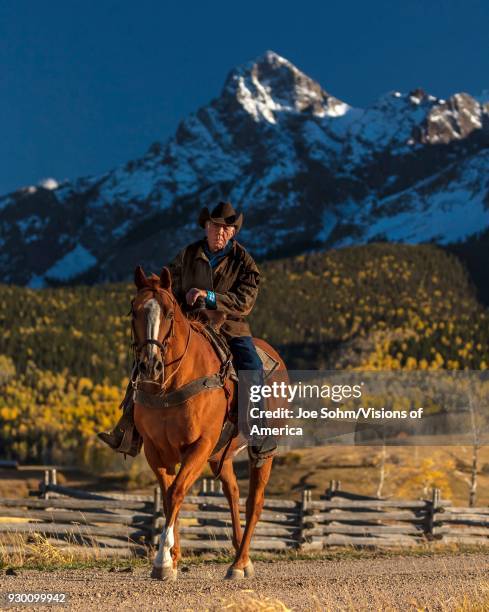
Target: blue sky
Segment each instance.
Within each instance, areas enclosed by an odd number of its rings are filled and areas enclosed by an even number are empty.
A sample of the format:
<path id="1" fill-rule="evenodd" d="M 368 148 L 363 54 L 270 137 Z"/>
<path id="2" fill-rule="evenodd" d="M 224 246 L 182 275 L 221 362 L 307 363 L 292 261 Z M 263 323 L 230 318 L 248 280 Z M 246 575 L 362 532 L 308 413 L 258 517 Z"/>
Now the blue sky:
<path id="1" fill-rule="evenodd" d="M 335 96 L 355 106 L 366 106 L 387 90 L 408 91 L 419 86 L 442 98 L 462 90 L 476 95 L 489 87 L 489 2 L 474 0 L 410 0 L 314 1 L 208 2 L 166 2 L 162 0 L 83 0 L 2 0 L 0 7 L 0 194 L 51 176 L 60 180 L 104 171 L 144 153 L 151 143 L 171 136 L 180 119 L 218 95 L 230 69 L 271 49 L 286 57 Z"/>

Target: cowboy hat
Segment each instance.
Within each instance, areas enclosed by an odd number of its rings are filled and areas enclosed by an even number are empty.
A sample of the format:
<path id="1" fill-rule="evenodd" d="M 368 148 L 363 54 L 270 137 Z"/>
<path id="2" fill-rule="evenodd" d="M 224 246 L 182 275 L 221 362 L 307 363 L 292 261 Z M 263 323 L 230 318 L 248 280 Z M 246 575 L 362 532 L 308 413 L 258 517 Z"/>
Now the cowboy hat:
<path id="1" fill-rule="evenodd" d="M 205 227 L 205 223 L 210 220 L 211 221 L 229 226 L 234 226 L 236 229 L 236 233 L 240 230 L 243 220 L 243 213 L 237 213 L 230 202 L 225 202 L 221 201 L 217 205 L 210 213 L 208 207 L 206 207 L 201 210 L 198 220 L 198 222 L 201 227 Z"/>

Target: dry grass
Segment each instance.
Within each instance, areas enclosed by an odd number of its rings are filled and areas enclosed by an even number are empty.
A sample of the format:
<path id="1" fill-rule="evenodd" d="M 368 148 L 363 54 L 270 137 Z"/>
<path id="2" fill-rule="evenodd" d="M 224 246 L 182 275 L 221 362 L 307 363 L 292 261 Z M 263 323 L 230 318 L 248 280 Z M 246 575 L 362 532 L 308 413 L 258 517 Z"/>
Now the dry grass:
<path id="1" fill-rule="evenodd" d="M 66 539 L 47 537 L 40 533 L 26 534 L 13 531 L 3 534 L 0 540 L 0 567 L 33 567 L 44 569 L 79 567 L 81 563 L 85 567 L 96 567 L 107 562 L 143 565 L 150 565 L 154 551 L 148 549 L 144 556 L 134 554 L 116 559 L 111 557 L 109 549 L 99 546 L 95 540 L 89 545 L 80 545 L 76 537 L 76 527 L 73 534 Z M 254 552 L 251 557 L 258 561 L 314 561 L 318 560 L 343 561 L 378 559 L 394 559 L 400 557 L 414 559 L 424 557 L 434 558 L 447 555 L 469 555 L 480 554 L 489 555 L 489 546 L 478 545 L 446 544 L 435 542 L 427 542 L 411 548 L 390 547 L 386 548 L 343 546 L 332 547 L 320 552 L 302 552 L 298 550 L 291 550 L 275 552 Z M 185 554 L 181 562 L 186 565 L 197 565 L 211 563 L 229 564 L 233 559 L 232 550 L 223 548 L 206 553 Z"/>
<path id="2" fill-rule="evenodd" d="M 10 566 L 21 567 L 30 563 L 44 567 L 66 565 L 73 561 L 72 556 L 59 547 L 50 542 L 47 538 L 40 534 L 36 533 L 32 534 L 32 541 L 28 542 L 24 534 L 13 532 L 5 534 L 0 544 L 0 566 Z"/>
<path id="3" fill-rule="evenodd" d="M 108 564 L 119 565 L 148 563 L 148 558 L 138 557 L 134 554 L 119 558 L 113 558 L 108 549 L 100 546 L 95 542 L 90 545 L 83 546 L 78 543 L 75 532 L 66 539 L 49 538 L 39 533 L 27 534 L 12 532 L 2 535 L 0 542 L 0 568 L 4 567 L 27 568 L 46 570 L 104 566 Z"/>
<path id="4" fill-rule="evenodd" d="M 260 598 L 253 590 L 241 590 L 242 595 L 238 601 L 231 599 L 221 599 L 221 610 L 228 610 L 234 612 L 292 612 L 292 609 L 286 606 L 283 602 L 278 599 L 267 597 Z"/>

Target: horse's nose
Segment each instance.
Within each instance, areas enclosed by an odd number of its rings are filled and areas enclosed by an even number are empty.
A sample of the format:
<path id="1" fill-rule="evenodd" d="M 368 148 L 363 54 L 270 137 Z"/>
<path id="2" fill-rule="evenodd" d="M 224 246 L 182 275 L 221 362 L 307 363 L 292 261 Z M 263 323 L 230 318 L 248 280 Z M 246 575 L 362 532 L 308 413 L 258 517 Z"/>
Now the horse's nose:
<path id="1" fill-rule="evenodd" d="M 140 374 L 144 376 L 145 375 L 147 374 L 147 365 L 146 361 L 140 361 L 138 365 L 138 367 Z"/>
<path id="2" fill-rule="evenodd" d="M 163 371 L 163 364 L 162 360 L 159 359 L 154 361 L 154 365 L 153 369 L 154 373 L 154 378 L 156 378 L 160 376 Z"/>
<path id="3" fill-rule="evenodd" d="M 144 368 L 140 370 L 141 374 L 147 378 L 153 380 L 157 380 L 161 375 L 163 371 L 163 363 L 161 359 L 157 358 L 152 358 L 154 359 L 150 359 L 148 363 L 143 362 Z"/>

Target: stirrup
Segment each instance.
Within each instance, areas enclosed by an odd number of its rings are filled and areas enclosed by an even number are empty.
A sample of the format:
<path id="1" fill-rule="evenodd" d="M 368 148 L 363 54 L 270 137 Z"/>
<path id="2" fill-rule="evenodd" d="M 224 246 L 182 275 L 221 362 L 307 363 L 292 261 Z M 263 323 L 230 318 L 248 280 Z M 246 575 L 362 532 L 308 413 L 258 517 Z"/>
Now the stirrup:
<path id="1" fill-rule="evenodd" d="M 125 430 L 122 440 L 119 446 L 115 451 L 134 457 L 138 455 L 141 450 L 142 445 L 143 441 L 141 436 L 134 426 L 132 426 Z"/>
<path id="2" fill-rule="evenodd" d="M 108 434 L 104 432 L 97 434 L 99 438 L 113 450 L 133 457 L 137 456 L 141 450 L 143 441 L 141 436 L 134 426 L 130 426 L 124 430 L 121 440 L 118 446 L 114 446 L 109 440 L 110 433 Z"/>
<path id="3" fill-rule="evenodd" d="M 211 454 L 211 457 L 225 447 L 228 442 L 236 436 L 238 432 L 237 424 L 227 419 L 224 424 L 219 438 Z"/>

